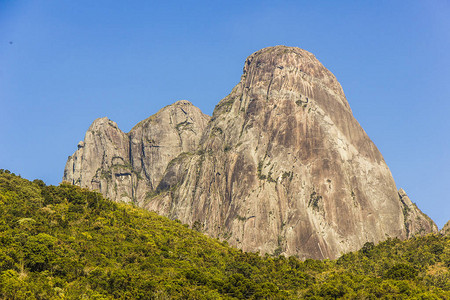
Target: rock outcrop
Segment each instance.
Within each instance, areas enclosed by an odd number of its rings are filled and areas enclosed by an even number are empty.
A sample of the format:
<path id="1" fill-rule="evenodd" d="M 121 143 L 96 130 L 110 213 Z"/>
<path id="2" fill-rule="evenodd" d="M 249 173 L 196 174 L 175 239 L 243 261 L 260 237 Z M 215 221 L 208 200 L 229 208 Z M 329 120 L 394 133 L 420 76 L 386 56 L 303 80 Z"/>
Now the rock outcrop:
<path id="1" fill-rule="evenodd" d="M 158 113 L 139 123 L 127 134 L 123 133 L 118 127 L 116 123 L 106 118 L 102 118 L 95 120 L 86 133 L 85 139 L 78 144 L 78 149 L 73 155 L 69 157 L 65 168 L 63 180 L 86 188 L 98 190 L 106 196 L 115 201 L 132 202 L 140 205 L 144 203 L 146 198 L 150 196 L 160 180 L 169 162 L 183 152 L 195 151 L 197 149 L 201 134 L 210 118 L 186 100 L 181 100 L 160 110 Z"/>
<path id="2" fill-rule="evenodd" d="M 403 211 L 405 227 L 407 235 L 407 239 L 415 235 L 422 235 L 430 233 L 438 233 L 439 231 L 437 225 L 412 202 L 403 189 L 400 189 L 398 192 L 400 200 L 402 204 L 402 211 Z"/>
<path id="3" fill-rule="evenodd" d="M 246 60 L 241 80 L 228 96 L 219 102 L 215 109 L 212 120 L 202 137 L 201 153 L 186 156 L 169 166 L 158 190 L 161 194 L 147 203 L 146 207 L 192 225 L 197 222 L 207 234 L 225 239 L 231 244 L 247 251 L 293 255 L 303 258 L 334 258 L 345 252 L 360 248 L 367 241 L 377 242 L 388 237 L 406 237 L 401 204 L 393 178 L 380 153 L 354 118 L 343 91 L 335 77 L 310 53 L 301 49 L 279 46 L 261 50 L 253 54 Z M 175 191 L 164 191 L 175 186 Z"/>
<path id="4" fill-rule="evenodd" d="M 232 245 L 247 251 L 275 254 L 296 255 L 301 258 L 335 258 L 343 253 L 361 248 L 367 242 L 377 242 L 390 237 L 404 238 L 420 233 L 434 230 L 433 224 L 426 226 L 422 212 L 410 207 L 405 198 L 400 198 L 393 178 L 381 154 L 355 119 L 339 82 L 310 52 L 297 48 L 277 46 L 260 50 L 247 58 L 241 79 L 228 96 L 218 103 L 210 120 L 193 107 L 188 114 L 185 109 L 158 113 L 137 125 L 128 135 L 130 147 L 120 150 L 122 155 L 130 154 L 127 161 L 131 167 L 131 200 L 148 209 L 181 221 L 211 236 L 226 240 Z M 68 161 L 65 178 L 74 183 L 89 187 L 94 168 L 82 163 L 88 145 L 108 144 L 90 141 L 87 134 L 84 147 L 79 149 Z M 106 157 L 114 157 L 119 150 L 118 146 L 113 152 Z M 410 208 L 409 215 L 404 214 L 405 207 Z M 121 200 L 116 192 L 112 199 Z M 107 150 L 99 150 L 99 158 Z M 84 172 L 84 168 L 91 168 L 90 172 Z"/>
<path id="5" fill-rule="evenodd" d="M 119 129 L 116 123 L 105 117 L 94 120 L 86 133 L 84 141 L 79 142 L 78 149 L 73 155 L 69 157 L 65 167 L 63 181 L 68 181 L 76 185 L 99 191 L 107 197 L 111 199 L 119 201 L 130 202 L 132 193 L 133 183 L 136 179 L 132 171 L 129 159 L 130 155 L 129 148 L 129 141 L 128 136 Z"/>
<path id="6" fill-rule="evenodd" d="M 440 231 L 441 234 L 446 235 L 450 235 L 450 221 L 448 221 Z"/>
<path id="7" fill-rule="evenodd" d="M 193 152 L 197 150 L 202 133 L 210 119 L 210 117 L 204 114 L 196 107 L 192 105 L 189 101 L 181 100 L 160 110 L 159 112 L 136 125 L 128 134 L 130 141 L 130 158 L 132 167 L 137 176 L 143 180 L 137 181 L 134 191 L 134 198 L 137 203 L 141 204 L 151 193 L 158 185 L 170 161 L 177 157 L 179 154 Z"/>

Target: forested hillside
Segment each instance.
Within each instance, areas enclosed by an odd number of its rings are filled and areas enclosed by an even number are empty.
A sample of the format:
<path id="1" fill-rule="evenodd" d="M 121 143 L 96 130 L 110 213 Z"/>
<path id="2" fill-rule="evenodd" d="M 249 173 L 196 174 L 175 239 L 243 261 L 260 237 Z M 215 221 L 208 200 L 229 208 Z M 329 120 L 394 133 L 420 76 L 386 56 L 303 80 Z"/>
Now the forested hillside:
<path id="1" fill-rule="evenodd" d="M 4 170 L 0 170 L 0 299 L 223 299 L 323 299 L 349 298 L 366 299 L 388 298 L 405 299 L 450 299 L 450 237 L 433 235 L 402 241 L 390 239 L 376 246 L 368 243 L 358 252 L 346 254 L 335 261 L 299 260 L 294 257 L 274 256 L 245 253 L 230 247 L 225 243 L 208 237 L 180 223 L 129 205 L 115 203 L 103 198 L 100 194 L 66 184 L 58 186 L 46 186 L 40 179 L 31 182 Z"/>

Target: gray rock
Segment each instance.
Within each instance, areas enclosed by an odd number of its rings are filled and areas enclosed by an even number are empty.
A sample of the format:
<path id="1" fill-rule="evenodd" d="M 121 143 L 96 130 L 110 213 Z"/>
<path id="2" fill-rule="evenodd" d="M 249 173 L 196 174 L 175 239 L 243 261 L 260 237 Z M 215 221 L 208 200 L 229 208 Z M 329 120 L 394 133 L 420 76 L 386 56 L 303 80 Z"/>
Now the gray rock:
<path id="1" fill-rule="evenodd" d="M 137 203 L 142 204 L 145 200 L 158 185 L 170 161 L 182 153 L 195 152 L 198 147 L 201 135 L 203 131 L 210 119 L 210 117 L 204 114 L 196 107 L 192 105 L 189 101 L 181 100 L 162 109 L 154 115 L 139 123 L 129 132 L 130 142 L 131 162 L 132 166 L 138 177 L 142 179 L 137 181 L 134 197 Z"/>
<path id="2" fill-rule="evenodd" d="M 302 258 L 335 258 L 343 253 L 361 248 L 367 241 L 378 242 L 389 237 L 406 238 L 407 234 L 402 209 L 394 180 L 381 154 L 355 119 L 340 85 L 334 76 L 309 52 L 296 48 L 278 46 L 259 50 L 246 60 L 241 80 L 227 97 L 216 106 L 212 119 L 202 136 L 200 152 L 178 158 L 170 164 L 158 188 L 159 194 L 146 204 L 146 208 L 201 228 L 208 235 L 225 239 L 232 245 L 250 251 L 298 256 Z"/>
<path id="3" fill-rule="evenodd" d="M 120 131 L 114 123 L 106 119 L 96 120 L 86 135 L 85 141 L 67 162 L 64 179 L 81 186 L 97 189 L 115 201 L 132 201 L 143 207 L 187 224 L 211 236 L 219 238 L 246 251 L 256 251 L 273 254 L 296 255 L 301 258 L 335 258 L 343 253 L 359 249 L 367 242 L 378 242 L 389 237 L 406 238 L 413 235 L 436 231 L 436 227 L 410 201 L 405 194 L 399 194 L 391 174 L 381 154 L 355 119 L 338 80 L 310 52 L 297 48 L 278 46 L 260 50 L 247 58 L 241 79 L 228 96 L 218 103 L 211 119 L 186 101 L 177 102 L 138 124 L 127 135 Z"/>
<path id="4" fill-rule="evenodd" d="M 441 234 L 446 235 L 450 235 L 450 221 L 448 221 L 440 231 Z"/>
<path id="5" fill-rule="evenodd" d="M 418 208 L 416 204 L 412 202 L 403 189 L 399 189 L 398 193 L 400 200 L 402 204 L 402 209 L 404 217 L 405 227 L 407 234 L 408 238 L 418 235 L 425 235 L 429 233 L 438 233 L 439 231 L 437 225 L 425 214 Z"/>
<path id="6" fill-rule="evenodd" d="M 164 108 L 154 115 L 136 125 L 127 135 L 118 128 L 116 123 L 105 118 L 95 120 L 86 134 L 85 139 L 78 144 L 78 150 L 67 160 L 63 180 L 83 187 L 100 191 L 107 197 L 115 201 L 132 202 L 140 205 L 144 203 L 146 198 L 150 196 L 162 177 L 168 163 L 182 152 L 196 151 L 201 134 L 210 118 L 195 107 L 189 101 L 181 100 Z"/>
<path id="7" fill-rule="evenodd" d="M 128 202 L 132 201 L 132 189 L 134 176 L 130 164 L 129 140 L 128 136 L 119 129 L 116 123 L 104 117 L 95 120 L 89 128 L 85 136 L 85 140 L 78 143 L 78 148 L 74 154 L 68 158 L 64 172 L 63 180 L 82 187 L 99 191 L 109 198 L 118 201 Z"/>

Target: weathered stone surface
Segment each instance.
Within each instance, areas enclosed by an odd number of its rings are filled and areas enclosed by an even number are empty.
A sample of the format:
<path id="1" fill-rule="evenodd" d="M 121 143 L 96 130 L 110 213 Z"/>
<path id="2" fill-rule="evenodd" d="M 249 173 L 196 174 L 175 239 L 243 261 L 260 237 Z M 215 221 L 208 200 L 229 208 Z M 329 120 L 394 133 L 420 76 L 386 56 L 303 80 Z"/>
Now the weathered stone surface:
<path id="1" fill-rule="evenodd" d="M 142 203 L 148 194 L 156 188 L 160 181 L 169 162 L 181 153 L 196 151 L 203 131 L 210 119 L 210 117 L 204 114 L 196 107 L 192 105 L 189 101 L 181 100 L 160 110 L 159 112 L 136 125 L 129 133 L 130 141 L 131 162 L 133 169 L 140 179 L 135 187 L 135 192 L 134 197 L 138 203 Z"/>
<path id="2" fill-rule="evenodd" d="M 448 221 L 441 230 L 440 233 L 444 235 L 450 235 L 450 221 Z"/>
<path id="3" fill-rule="evenodd" d="M 129 150 L 129 137 L 119 129 L 116 123 L 105 117 L 94 120 L 86 133 L 84 141 L 79 142 L 78 149 L 73 155 L 69 157 L 65 167 L 63 180 L 87 188 L 97 190 L 109 198 L 118 201 L 131 202 L 132 198 L 133 174 L 129 159 L 130 155 Z"/>
<path id="4" fill-rule="evenodd" d="M 241 80 L 227 97 L 216 106 L 212 120 L 203 134 L 199 153 L 181 156 L 170 164 L 158 189 L 160 194 L 146 204 L 147 208 L 192 225 L 200 226 L 205 233 L 226 240 L 232 245 L 247 251 L 293 255 L 303 258 L 336 258 L 342 253 L 358 249 L 367 241 L 377 242 L 388 237 L 405 238 L 407 234 L 403 218 L 402 207 L 393 178 L 380 153 L 353 116 L 340 85 L 334 76 L 309 52 L 296 48 L 279 46 L 263 49 L 253 54 L 246 60 Z"/>
<path id="5" fill-rule="evenodd" d="M 97 190 L 114 201 L 133 202 L 139 204 L 143 203 L 148 195 L 151 195 L 154 188 L 158 184 L 167 165 L 171 160 L 183 152 L 195 151 L 198 145 L 201 134 L 210 118 L 186 100 L 181 100 L 162 109 L 154 115 L 136 125 L 128 134 L 123 133 L 114 122 L 104 118 L 95 120 L 87 132 L 84 140 L 78 144 L 78 150 L 68 159 L 64 173 L 63 180 L 84 187 Z"/>
<path id="6" fill-rule="evenodd" d="M 247 58 L 241 79 L 228 96 L 219 101 L 211 120 L 186 101 L 177 102 L 138 124 L 126 135 L 112 125 L 103 125 L 96 136 L 88 131 L 84 142 L 68 161 L 64 178 L 76 184 L 97 189 L 114 200 L 133 201 L 139 205 L 187 224 L 244 250 L 275 254 L 296 255 L 302 258 L 335 258 L 343 253 L 358 249 L 367 241 L 378 242 L 389 237 L 405 238 L 409 236 L 435 231 L 435 225 L 427 221 L 426 216 L 411 203 L 405 194 L 400 195 L 390 172 L 381 154 L 355 119 L 338 81 L 310 52 L 297 48 L 278 46 L 260 50 Z M 113 157 L 121 157 L 120 163 L 113 161 Z M 126 169 L 131 175 L 124 175 Z"/>
<path id="7" fill-rule="evenodd" d="M 439 231 L 437 225 L 412 202 L 403 189 L 399 189 L 398 193 L 400 200 L 402 204 L 402 211 L 403 211 L 405 227 L 408 238 L 418 235 L 424 235 L 430 233 L 438 233 Z"/>

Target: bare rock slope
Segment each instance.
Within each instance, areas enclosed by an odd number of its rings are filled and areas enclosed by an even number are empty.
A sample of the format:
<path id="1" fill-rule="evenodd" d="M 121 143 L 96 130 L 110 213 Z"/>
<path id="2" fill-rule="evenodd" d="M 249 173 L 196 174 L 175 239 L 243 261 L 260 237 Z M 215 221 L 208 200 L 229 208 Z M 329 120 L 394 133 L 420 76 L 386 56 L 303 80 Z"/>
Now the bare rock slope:
<path id="1" fill-rule="evenodd" d="M 402 204 L 403 209 L 402 209 L 404 217 L 405 227 L 407 233 L 407 237 L 409 238 L 415 235 L 421 235 L 429 233 L 438 233 L 439 230 L 436 224 L 425 214 L 418 208 L 416 204 L 412 202 L 403 189 L 400 189 L 398 193 Z"/>
<path id="2" fill-rule="evenodd" d="M 87 132 L 84 143 L 67 162 L 64 179 L 79 185 L 97 189 L 114 200 L 133 201 L 144 207 L 188 224 L 212 236 L 221 238 L 246 251 L 292 255 L 302 258 L 337 258 L 340 254 L 362 247 L 366 241 L 376 242 L 392 237 L 406 238 L 413 235 L 434 231 L 435 223 L 416 222 L 416 217 L 424 219 L 423 214 L 410 205 L 403 194 L 398 192 L 391 174 L 381 154 L 355 119 L 338 81 L 310 52 L 297 48 L 278 46 L 260 50 L 247 58 L 241 79 L 228 96 L 218 103 L 210 120 L 192 105 L 176 103 L 137 125 L 128 135 L 124 134 L 110 121 L 103 119 L 102 136 Z M 178 105 L 189 107 L 190 111 L 178 109 Z"/>
<path id="3" fill-rule="evenodd" d="M 131 201 L 131 193 L 133 185 L 133 175 L 130 164 L 129 141 L 128 136 L 119 129 L 116 123 L 105 117 L 94 120 L 86 133 L 84 141 L 79 142 L 78 149 L 73 155 L 69 157 L 65 167 L 63 180 L 68 181 L 79 186 L 100 191 L 107 197 L 114 200 L 127 202 Z"/>
<path id="4" fill-rule="evenodd" d="M 448 221 L 441 230 L 440 233 L 443 235 L 450 235 L 450 221 Z"/>
<path id="5" fill-rule="evenodd" d="M 154 115 L 139 123 L 127 134 L 123 133 L 114 122 L 105 117 L 95 120 L 88 130 L 83 141 L 78 144 L 78 149 L 73 155 L 69 157 L 65 167 L 63 180 L 86 188 L 98 190 L 106 196 L 115 201 L 132 202 L 140 205 L 148 198 L 161 179 L 164 172 L 169 162 L 183 152 L 195 151 L 197 149 L 201 134 L 210 118 L 186 100 L 181 100 L 162 109 Z"/>

